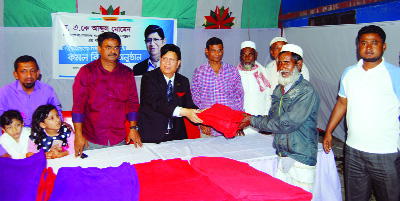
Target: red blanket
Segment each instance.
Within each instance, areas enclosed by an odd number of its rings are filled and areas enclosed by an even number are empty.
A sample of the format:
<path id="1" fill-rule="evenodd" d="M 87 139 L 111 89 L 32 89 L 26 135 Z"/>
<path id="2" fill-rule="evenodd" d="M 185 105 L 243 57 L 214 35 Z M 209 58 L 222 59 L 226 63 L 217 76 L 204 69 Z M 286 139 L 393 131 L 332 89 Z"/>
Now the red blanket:
<path id="1" fill-rule="evenodd" d="M 210 108 L 198 114 L 198 117 L 203 120 L 203 124 L 208 126 L 212 126 L 215 129 L 222 133 L 225 137 L 230 138 L 234 137 L 236 134 L 237 130 L 239 130 L 239 124 L 237 123 L 241 122 L 244 117 L 243 115 L 240 115 L 244 112 L 240 111 L 233 110 L 227 106 L 223 105 L 216 103 L 218 104 L 215 104 Z"/>
<path id="2" fill-rule="evenodd" d="M 231 200 L 235 200 L 232 196 L 212 182 L 206 177 L 197 172 L 189 165 L 188 161 L 183 161 L 180 159 L 174 159 L 170 160 L 154 160 L 150 162 L 141 164 L 134 164 L 139 178 L 140 189 L 139 200 L 152 200 L 156 201 L 165 200 L 205 200 L 210 201 Z"/>
<path id="3" fill-rule="evenodd" d="M 210 157 L 197 157 L 191 159 L 190 163 L 193 168 L 210 179 L 219 186 L 230 194 L 236 199 L 241 200 L 263 200 L 286 201 L 291 200 L 295 201 L 302 200 L 312 200 L 312 194 L 298 187 L 286 183 L 269 175 L 259 171 L 253 168 L 246 163 L 241 162 L 226 158 Z"/>

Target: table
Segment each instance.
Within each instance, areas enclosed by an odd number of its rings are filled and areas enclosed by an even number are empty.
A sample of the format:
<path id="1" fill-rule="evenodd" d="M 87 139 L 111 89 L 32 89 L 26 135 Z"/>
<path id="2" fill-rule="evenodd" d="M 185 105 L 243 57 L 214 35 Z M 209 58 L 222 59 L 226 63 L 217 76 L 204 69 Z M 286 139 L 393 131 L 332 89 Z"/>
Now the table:
<path id="1" fill-rule="evenodd" d="M 89 157 L 85 159 L 76 158 L 72 155 L 57 159 L 48 160 L 48 167 L 52 167 L 55 173 L 62 167 L 97 167 L 101 168 L 110 167 L 116 167 L 120 165 L 124 162 L 128 162 L 132 164 L 149 162 L 156 159 L 167 159 L 180 158 L 184 160 L 188 160 L 193 157 L 201 156 L 216 157 L 224 157 L 247 163 L 256 169 L 274 176 L 278 162 L 278 158 L 272 145 L 273 139 L 272 135 L 266 135 L 253 133 L 245 136 L 238 136 L 232 139 L 227 139 L 223 136 L 217 137 L 192 139 L 163 142 L 159 144 L 151 143 L 144 143 L 143 148 L 136 148 L 132 145 L 127 145 L 94 150 L 84 151 Z M 313 200 L 335 200 L 342 201 L 341 185 L 334 158 L 333 152 L 327 154 L 323 151 L 321 143 L 319 145 L 316 172 L 316 178 L 313 193 Z"/>

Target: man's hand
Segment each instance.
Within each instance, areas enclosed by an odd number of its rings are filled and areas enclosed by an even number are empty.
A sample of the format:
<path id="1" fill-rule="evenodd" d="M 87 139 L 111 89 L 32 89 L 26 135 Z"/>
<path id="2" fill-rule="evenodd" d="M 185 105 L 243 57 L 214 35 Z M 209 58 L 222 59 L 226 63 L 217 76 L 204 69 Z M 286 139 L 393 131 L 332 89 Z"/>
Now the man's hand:
<path id="1" fill-rule="evenodd" d="M 331 133 L 326 132 L 324 138 L 322 142 L 324 150 L 327 154 L 331 151 L 332 135 Z"/>
<path id="2" fill-rule="evenodd" d="M 245 136 L 243 129 L 239 129 L 238 131 L 237 129 L 236 136 Z"/>
<path id="3" fill-rule="evenodd" d="M 238 123 L 240 124 L 239 127 L 240 128 L 242 129 L 250 125 L 251 115 L 246 113 L 245 113 L 240 114 L 244 116 L 244 117 L 241 122 Z"/>
<path id="4" fill-rule="evenodd" d="M 211 136 L 211 128 L 209 126 L 201 125 L 200 124 L 201 131 L 202 133 L 207 135 Z"/>
<path id="5" fill-rule="evenodd" d="M 203 123 L 203 121 L 196 115 L 199 113 L 201 113 L 201 111 L 196 109 L 182 108 L 181 108 L 180 112 L 180 116 L 184 116 L 188 118 L 188 119 L 194 123 L 200 124 L 198 123 Z"/>
<path id="6" fill-rule="evenodd" d="M 74 131 L 73 127 L 69 124 L 65 122 L 62 122 L 62 125 L 65 125 L 71 132 L 75 132 Z"/>
<path id="7" fill-rule="evenodd" d="M 140 136 L 137 130 L 135 129 L 130 129 L 129 133 L 127 137 L 127 144 L 129 144 L 131 140 L 132 141 L 136 149 L 139 145 L 139 147 L 142 147 L 143 144 L 142 144 Z"/>
<path id="8" fill-rule="evenodd" d="M 88 143 L 85 137 L 84 138 L 82 134 L 75 134 L 74 146 L 75 152 L 75 157 L 76 157 L 81 155 L 83 151 L 83 147 L 86 146 L 88 149 L 89 147 Z"/>

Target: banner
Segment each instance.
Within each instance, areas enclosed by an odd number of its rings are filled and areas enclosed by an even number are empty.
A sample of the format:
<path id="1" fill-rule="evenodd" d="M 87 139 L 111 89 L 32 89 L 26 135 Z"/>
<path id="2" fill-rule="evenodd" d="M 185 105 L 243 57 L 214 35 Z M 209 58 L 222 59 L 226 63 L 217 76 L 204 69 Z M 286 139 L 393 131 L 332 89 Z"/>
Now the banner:
<path id="1" fill-rule="evenodd" d="M 132 67 L 137 63 L 141 62 L 149 57 L 144 40 L 144 31 L 148 25 L 158 25 L 163 29 L 167 44 L 176 44 L 177 40 L 177 20 L 166 18 L 151 18 L 127 16 L 115 15 L 109 15 L 105 16 L 101 15 L 82 14 L 72 13 L 52 13 L 53 31 L 53 75 L 54 79 L 67 78 L 73 79 L 82 66 L 99 58 L 97 49 L 98 45 L 97 41 L 98 35 L 104 32 L 113 32 L 118 34 L 121 38 L 121 48 L 119 61 L 127 66 Z"/>

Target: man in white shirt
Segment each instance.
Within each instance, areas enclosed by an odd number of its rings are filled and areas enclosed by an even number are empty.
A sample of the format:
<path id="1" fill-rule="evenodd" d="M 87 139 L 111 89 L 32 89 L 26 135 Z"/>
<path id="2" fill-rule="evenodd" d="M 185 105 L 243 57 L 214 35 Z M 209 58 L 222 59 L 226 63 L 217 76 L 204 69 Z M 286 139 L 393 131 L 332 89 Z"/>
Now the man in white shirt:
<path id="1" fill-rule="evenodd" d="M 386 34 L 379 26 L 369 25 L 359 30 L 357 38 L 359 55 L 362 59 L 356 65 L 348 67 L 344 72 L 341 79 L 338 99 L 328 124 L 323 142 L 324 149 L 328 154 L 331 149 L 332 135 L 333 130 L 346 113 L 348 130 L 345 149 L 345 192 L 346 200 L 371 200 L 371 189 L 374 190 L 377 200 L 394 201 L 400 201 L 400 168 L 399 135 L 400 131 L 399 127 L 400 87 L 400 68 L 386 62 L 382 56 L 386 48 Z"/>
<path id="2" fill-rule="evenodd" d="M 272 95 L 273 91 L 278 84 L 278 80 L 279 74 L 277 67 L 278 57 L 279 53 L 281 52 L 282 46 L 287 44 L 287 40 L 285 38 L 281 37 L 276 37 L 271 40 L 270 45 L 270 53 L 272 57 L 274 60 L 269 63 L 266 67 L 268 71 L 267 70 L 270 79 L 269 80 L 271 84 L 271 93 Z M 304 63 L 301 70 L 301 74 L 304 76 L 302 77 L 308 81 L 309 81 L 309 73 L 308 69 Z"/>
<path id="3" fill-rule="evenodd" d="M 250 41 L 245 41 L 241 43 L 240 62 L 237 67 L 240 75 L 244 91 L 244 111 L 252 115 L 268 115 L 269 110 L 271 105 L 271 97 L 270 95 L 271 85 L 268 79 L 267 71 L 261 64 L 256 61 L 258 54 L 256 50 L 256 46 L 254 42 Z M 245 128 L 245 133 L 258 132 L 251 127 L 250 127 Z"/>

